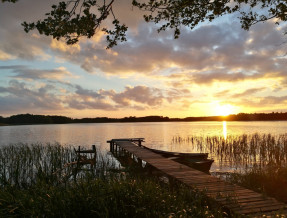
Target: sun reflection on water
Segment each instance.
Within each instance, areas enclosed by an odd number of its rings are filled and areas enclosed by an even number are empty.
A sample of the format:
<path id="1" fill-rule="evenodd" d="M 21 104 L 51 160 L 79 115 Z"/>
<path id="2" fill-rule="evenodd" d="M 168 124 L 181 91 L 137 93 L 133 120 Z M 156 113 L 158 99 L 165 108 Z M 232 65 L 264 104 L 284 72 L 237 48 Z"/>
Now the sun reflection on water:
<path id="1" fill-rule="evenodd" d="M 222 122 L 223 128 L 223 134 L 225 141 L 227 138 L 227 128 L 226 121 L 224 121 Z"/>

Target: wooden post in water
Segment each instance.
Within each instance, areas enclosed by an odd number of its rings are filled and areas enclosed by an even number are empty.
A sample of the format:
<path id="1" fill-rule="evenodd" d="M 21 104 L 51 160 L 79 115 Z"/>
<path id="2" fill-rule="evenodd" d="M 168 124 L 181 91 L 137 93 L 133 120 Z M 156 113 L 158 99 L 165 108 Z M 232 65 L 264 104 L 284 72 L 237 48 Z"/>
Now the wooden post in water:
<path id="1" fill-rule="evenodd" d="M 110 142 L 110 151 L 113 152 L 114 150 L 114 144 L 112 140 L 108 142 Z"/>
<path id="2" fill-rule="evenodd" d="M 138 158 L 138 163 L 141 168 L 142 166 L 142 159 Z"/>

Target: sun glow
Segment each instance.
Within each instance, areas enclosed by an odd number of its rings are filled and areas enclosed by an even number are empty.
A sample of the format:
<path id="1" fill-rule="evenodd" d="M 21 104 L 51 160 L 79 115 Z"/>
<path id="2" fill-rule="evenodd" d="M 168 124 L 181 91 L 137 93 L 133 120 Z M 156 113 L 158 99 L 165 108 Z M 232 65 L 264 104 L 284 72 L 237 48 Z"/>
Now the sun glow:
<path id="1" fill-rule="evenodd" d="M 217 116 L 227 116 L 233 113 L 235 113 L 235 107 L 231 105 L 227 104 L 228 105 L 219 105 L 215 107 L 215 112 Z"/>

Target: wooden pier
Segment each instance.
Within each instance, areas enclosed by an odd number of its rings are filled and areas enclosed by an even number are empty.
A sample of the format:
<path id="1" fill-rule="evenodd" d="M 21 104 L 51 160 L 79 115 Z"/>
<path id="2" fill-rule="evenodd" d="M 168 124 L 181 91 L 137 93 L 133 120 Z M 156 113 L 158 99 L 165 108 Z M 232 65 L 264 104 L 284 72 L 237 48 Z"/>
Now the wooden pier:
<path id="1" fill-rule="evenodd" d="M 263 196 L 263 195 L 248 189 L 221 180 L 210 175 L 163 157 L 160 155 L 141 147 L 141 142 L 145 139 L 141 138 L 135 138 L 133 139 L 113 139 L 109 141 L 111 151 L 119 150 L 123 150 L 131 155 L 136 157 L 138 160 L 143 161 L 165 174 L 169 178 L 174 179 L 192 188 L 200 191 L 218 204 L 232 213 L 240 215 L 247 215 L 251 217 L 256 217 L 271 216 L 277 214 L 283 215 L 281 217 L 287 217 L 287 205 L 278 201 L 274 198 Z"/>

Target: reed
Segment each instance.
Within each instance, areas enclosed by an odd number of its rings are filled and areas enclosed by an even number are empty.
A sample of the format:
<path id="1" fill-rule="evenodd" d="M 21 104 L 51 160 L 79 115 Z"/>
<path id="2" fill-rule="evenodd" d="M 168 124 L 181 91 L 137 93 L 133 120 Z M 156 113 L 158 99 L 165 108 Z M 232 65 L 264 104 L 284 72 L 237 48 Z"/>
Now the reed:
<path id="1" fill-rule="evenodd" d="M 66 162 L 74 162 L 76 158 L 72 147 L 63 147 L 58 144 L 49 144 L 45 145 L 37 144 L 32 145 L 20 144 L 0 148 L 1 183 L 0 181 L 0 217 L 193 217 L 220 217 L 225 215 L 217 208 L 210 209 L 207 200 L 201 194 L 191 190 L 181 185 L 172 187 L 152 177 L 148 177 L 140 173 L 136 173 L 132 171 L 122 172 L 118 169 L 113 161 L 103 154 L 97 153 L 97 163 L 92 167 L 86 167 L 79 171 L 69 170 L 73 173 L 70 179 L 63 180 L 63 174 L 67 173 L 65 166 Z M 58 173 L 60 169 L 65 172 Z"/>
<path id="2" fill-rule="evenodd" d="M 244 134 L 235 136 L 231 135 L 225 138 L 220 136 L 209 136 L 205 137 L 199 136 L 182 137 L 178 136 L 173 137 L 172 143 L 176 145 L 183 144 L 187 146 L 192 146 L 192 148 L 202 152 L 207 152 L 218 161 L 220 165 L 227 162 L 229 167 L 233 167 L 240 170 L 220 174 L 222 178 L 250 189 L 276 198 L 281 201 L 287 203 L 287 134 L 280 135 L 262 134 L 252 134 L 250 135 Z"/>
<path id="3" fill-rule="evenodd" d="M 250 135 L 245 134 L 241 135 L 230 135 L 225 138 L 222 136 L 191 136 L 187 137 L 173 136 L 171 143 L 176 145 L 181 144 L 185 144 L 192 147 L 195 150 L 202 152 L 207 152 L 219 162 L 228 162 L 230 165 L 230 167 L 243 167 L 247 168 L 258 167 L 264 167 L 268 165 L 277 166 L 287 166 L 287 134 L 279 135 L 274 136 L 270 134 L 252 134 Z"/>
<path id="4" fill-rule="evenodd" d="M 273 197 L 283 202 L 287 203 L 287 167 L 265 166 L 267 167 L 261 168 L 255 167 L 244 172 L 238 173 L 229 173 L 225 175 L 225 179 L 230 182 L 238 184 L 245 187 L 264 194 L 268 196 Z"/>
<path id="5" fill-rule="evenodd" d="M 115 163 L 111 159 L 107 158 L 104 159 L 103 155 L 99 152 L 97 152 L 97 162 L 91 167 L 83 166 L 80 172 L 72 165 L 66 164 L 77 161 L 77 156 L 72 147 L 68 145 L 64 147 L 57 143 L 53 144 L 45 144 L 47 145 L 37 144 L 30 144 L 32 145 L 22 144 L 5 146 L 0 148 L 0 188 L 9 185 L 24 188 L 31 186 L 39 181 L 43 181 L 51 183 L 62 183 L 74 179 L 84 177 L 87 175 L 82 170 L 86 170 L 94 176 L 101 176 L 107 173 L 109 168 L 113 168 Z"/>

